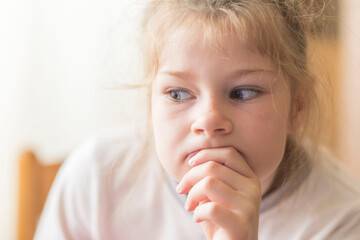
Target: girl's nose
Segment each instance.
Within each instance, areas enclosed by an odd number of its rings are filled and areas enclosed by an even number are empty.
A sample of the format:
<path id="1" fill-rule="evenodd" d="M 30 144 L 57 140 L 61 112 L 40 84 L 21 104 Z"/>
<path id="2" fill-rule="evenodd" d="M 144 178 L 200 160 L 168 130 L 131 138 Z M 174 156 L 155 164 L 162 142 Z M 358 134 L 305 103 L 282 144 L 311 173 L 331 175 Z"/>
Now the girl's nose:
<path id="1" fill-rule="evenodd" d="M 191 126 L 191 131 L 198 135 L 205 135 L 209 137 L 220 135 L 224 135 L 229 133 L 233 130 L 233 125 L 231 121 L 225 114 L 226 111 L 220 106 L 213 105 L 209 107 L 204 111 L 199 112 L 198 117 L 194 121 Z"/>

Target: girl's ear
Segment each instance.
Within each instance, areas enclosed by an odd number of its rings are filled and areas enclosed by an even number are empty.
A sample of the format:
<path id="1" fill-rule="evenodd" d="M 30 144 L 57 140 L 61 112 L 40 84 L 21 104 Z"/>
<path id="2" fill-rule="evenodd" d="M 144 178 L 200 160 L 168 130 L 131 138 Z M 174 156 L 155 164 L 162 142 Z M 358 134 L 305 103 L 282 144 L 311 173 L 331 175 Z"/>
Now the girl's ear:
<path id="1" fill-rule="evenodd" d="M 294 99 L 294 102 L 291 111 L 290 119 L 289 124 L 288 133 L 292 134 L 296 132 L 302 126 L 304 119 L 306 107 L 306 105 L 303 98 L 299 96 Z"/>

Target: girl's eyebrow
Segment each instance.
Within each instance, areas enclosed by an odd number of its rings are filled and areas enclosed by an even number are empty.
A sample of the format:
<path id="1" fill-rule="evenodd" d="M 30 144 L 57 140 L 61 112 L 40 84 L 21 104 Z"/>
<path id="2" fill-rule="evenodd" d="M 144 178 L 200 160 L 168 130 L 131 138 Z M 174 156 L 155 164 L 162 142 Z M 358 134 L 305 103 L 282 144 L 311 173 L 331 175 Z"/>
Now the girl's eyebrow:
<path id="1" fill-rule="evenodd" d="M 189 72 L 185 71 L 161 71 L 160 70 L 159 75 L 167 75 L 181 79 L 187 79 L 191 77 L 193 75 Z"/>
<path id="2" fill-rule="evenodd" d="M 275 71 L 271 69 L 263 68 L 259 68 L 255 67 L 255 68 L 242 69 L 238 70 L 235 71 L 230 73 L 226 78 L 228 79 L 232 79 L 237 78 L 248 75 L 256 73 L 263 73 L 263 72 L 267 73 L 271 73 L 271 74 L 275 73 Z"/>
<path id="3" fill-rule="evenodd" d="M 271 69 L 263 68 L 250 68 L 246 69 L 241 69 L 234 71 L 229 74 L 224 78 L 229 78 L 231 79 L 240 77 L 251 74 L 256 73 L 266 72 L 271 73 L 275 73 L 275 71 Z M 184 80 L 191 78 L 193 75 L 192 76 L 191 72 L 185 71 L 161 71 L 160 70 L 159 75 L 167 75 L 181 79 L 185 79 Z"/>

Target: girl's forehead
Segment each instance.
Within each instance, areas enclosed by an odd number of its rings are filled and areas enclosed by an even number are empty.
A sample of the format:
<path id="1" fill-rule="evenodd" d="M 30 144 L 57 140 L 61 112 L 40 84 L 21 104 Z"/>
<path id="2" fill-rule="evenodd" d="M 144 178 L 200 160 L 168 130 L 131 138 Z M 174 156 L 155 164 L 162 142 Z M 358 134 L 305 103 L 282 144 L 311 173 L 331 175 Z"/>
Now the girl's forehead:
<path id="1" fill-rule="evenodd" d="M 263 66 L 267 66 L 267 68 L 275 69 L 275 65 L 270 58 L 261 54 L 252 45 L 245 41 L 240 37 L 233 33 L 229 32 L 220 36 L 213 35 L 213 38 L 207 37 L 207 38 L 199 31 L 192 30 L 185 27 L 181 27 L 172 32 L 165 43 L 159 55 L 159 66 L 167 63 L 164 62 L 173 59 L 182 57 L 185 58 L 196 58 L 196 55 L 206 55 L 204 56 L 227 59 L 231 65 L 233 60 L 236 63 L 244 63 L 247 59 L 250 65 L 256 65 L 256 62 Z"/>
<path id="2" fill-rule="evenodd" d="M 244 44 L 247 42 L 246 36 L 247 34 L 245 30 L 239 33 L 235 31 L 232 27 L 226 27 L 219 24 L 211 24 L 206 22 L 200 23 L 200 22 L 193 24 L 184 22 L 185 23 L 175 28 L 171 31 L 170 38 L 173 37 L 179 38 L 180 36 L 184 40 L 191 43 L 191 41 L 202 42 L 203 45 L 215 46 L 221 48 L 226 47 L 226 42 L 224 45 L 224 41 L 226 41 L 230 38 Z"/>
<path id="3" fill-rule="evenodd" d="M 160 27 L 165 35 L 159 38 L 165 40 L 171 36 L 179 34 L 183 37 L 184 41 L 191 42 L 194 38 L 198 43 L 200 38 L 203 45 L 209 45 L 215 47 L 220 50 L 226 50 L 228 45 L 224 44 L 224 39 L 226 40 L 230 37 L 244 44 L 253 51 L 268 52 L 268 48 L 275 44 L 279 40 L 277 32 L 281 27 L 275 24 L 275 19 L 267 19 L 272 21 L 268 22 L 264 20 L 266 13 L 259 14 L 263 17 L 257 17 L 256 11 L 254 12 L 253 16 L 240 11 L 224 14 L 220 11 L 212 13 L 197 11 L 192 12 L 190 11 L 187 12 L 180 9 L 175 15 L 179 14 L 179 19 L 169 19 L 169 22 Z"/>
<path id="4" fill-rule="evenodd" d="M 237 24 L 233 23 L 228 19 L 218 19 L 211 21 L 207 19 L 200 19 L 195 15 L 191 15 L 179 24 L 179 22 L 171 23 L 164 28 L 165 36 L 159 41 L 157 49 L 158 51 L 158 56 L 160 56 L 161 52 L 164 47 L 177 41 L 180 41 L 189 46 L 196 44 L 196 47 L 214 49 L 220 54 L 225 56 L 234 51 L 237 44 L 244 46 L 251 52 L 258 53 L 265 55 L 269 51 L 264 50 L 264 46 L 269 46 L 273 44 L 266 43 L 261 37 L 265 34 L 262 34 L 263 29 L 250 29 L 251 24 L 244 20 L 242 24 Z M 230 42 L 236 44 L 229 44 Z"/>

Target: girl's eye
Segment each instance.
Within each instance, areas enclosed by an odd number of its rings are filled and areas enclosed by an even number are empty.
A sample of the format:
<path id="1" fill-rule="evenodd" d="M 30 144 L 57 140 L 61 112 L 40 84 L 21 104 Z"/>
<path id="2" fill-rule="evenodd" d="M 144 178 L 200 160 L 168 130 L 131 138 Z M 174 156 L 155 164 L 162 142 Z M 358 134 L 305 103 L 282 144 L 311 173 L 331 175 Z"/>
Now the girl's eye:
<path id="1" fill-rule="evenodd" d="M 233 99 L 241 101 L 246 101 L 251 99 L 255 97 L 256 97 L 257 94 L 259 94 L 259 91 L 254 89 L 243 89 L 240 88 L 232 90 L 230 94 L 230 98 Z"/>
<path id="2" fill-rule="evenodd" d="M 191 93 L 190 93 L 186 90 L 180 89 L 176 89 L 178 90 L 170 90 L 166 93 L 168 93 L 170 98 L 172 99 L 170 100 L 178 101 L 182 101 L 190 99 L 193 97 Z"/>

